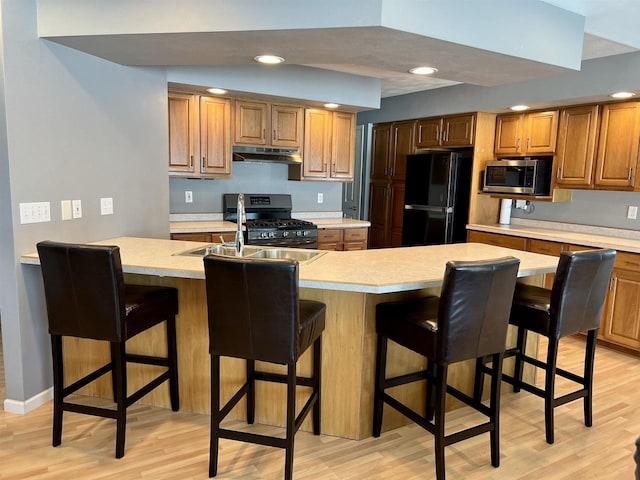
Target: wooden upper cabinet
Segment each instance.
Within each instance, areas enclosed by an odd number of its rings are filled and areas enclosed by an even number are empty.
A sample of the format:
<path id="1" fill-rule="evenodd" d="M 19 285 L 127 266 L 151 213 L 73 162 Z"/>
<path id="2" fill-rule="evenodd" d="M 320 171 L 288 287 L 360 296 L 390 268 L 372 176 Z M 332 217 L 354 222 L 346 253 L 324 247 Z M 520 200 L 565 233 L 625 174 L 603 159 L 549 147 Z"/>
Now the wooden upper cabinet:
<path id="1" fill-rule="evenodd" d="M 500 155 L 508 154 L 517 155 L 544 154 L 554 154 L 556 146 L 559 113 L 557 109 L 552 111 L 536 112 L 525 114 L 512 114 L 498 115 L 496 122 L 495 154 Z"/>
<path id="2" fill-rule="evenodd" d="M 388 176 L 391 139 L 391 124 L 381 124 L 373 126 L 372 139 L 371 180 L 385 180 Z"/>
<path id="3" fill-rule="evenodd" d="M 303 178 L 323 179 L 328 176 L 331 147 L 331 112 L 318 109 L 306 109 L 305 116 L 304 150 L 303 167 Z"/>
<path id="4" fill-rule="evenodd" d="M 625 102 L 623 103 L 609 104 L 603 105 L 602 119 L 596 164 L 596 171 L 594 183 L 596 187 L 617 188 L 628 190 L 635 188 L 636 171 L 638 160 L 638 145 L 640 138 L 640 102 Z"/>
<path id="5" fill-rule="evenodd" d="M 387 175 L 394 182 L 404 182 L 406 175 L 406 163 L 407 155 L 411 154 L 415 152 L 414 141 L 415 121 L 408 121 L 404 122 L 397 122 L 392 124 L 390 141 L 391 141 L 389 152 Z"/>
<path id="6" fill-rule="evenodd" d="M 303 126 L 303 108 L 300 107 L 245 100 L 235 100 L 234 143 L 239 144 L 265 146 L 272 146 L 284 148 L 300 148 Z"/>
<path id="7" fill-rule="evenodd" d="M 475 114 L 464 114 L 441 117 L 426 118 L 418 120 L 416 124 L 416 137 L 415 142 L 417 148 L 425 148 L 442 146 L 451 147 L 460 147 L 473 146 L 473 140 L 475 120 Z"/>
<path id="8" fill-rule="evenodd" d="M 257 145 L 266 145 L 267 141 L 268 103 L 240 100 L 236 100 L 235 105 L 235 116 L 234 143 Z"/>
<path id="9" fill-rule="evenodd" d="M 199 125 L 198 102 L 196 95 L 169 92 L 168 99 L 169 127 L 169 172 L 194 173 L 199 156 Z"/>
<path id="10" fill-rule="evenodd" d="M 304 154 L 303 158 L 302 175 L 304 179 L 336 181 L 352 181 L 354 177 L 355 161 L 355 114 L 347 112 L 335 112 L 317 109 L 306 109 L 305 116 Z"/>
<path id="11" fill-rule="evenodd" d="M 557 152 L 555 160 L 556 172 L 556 185 L 562 187 L 577 188 L 590 186 L 592 182 L 593 170 L 596 151 L 596 145 L 599 123 L 599 105 L 587 105 L 575 107 L 566 108 L 561 111 L 558 137 Z"/>
<path id="12" fill-rule="evenodd" d="M 330 178 L 342 181 L 350 181 L 354 179 L 355 161 L 355 114 L 347 112 L 333 112 L 332 119 L 331 165 Z"/>
<path id="13" fill-rule="evenodd" d="M 301 137 L 303 133 L 303 108 L 294 106 L 271 104 L 271 145 L 286 148 L 299 148 L 301 144 Z"/>
<path id="14" fill-rule="evenodd" d="M 227 178 L 231 176 L 231 104 L 230 99 L 169 92 L 169 173 L 173 176 L 212 178 Z"/>
<path id="15" fill-rule="evenodd" d="M 231 176 L 231 108 L 229 100 L 215 97 L 200 97 L 200 132 L 201 154 L 201 173 L 222 176 Z"/>

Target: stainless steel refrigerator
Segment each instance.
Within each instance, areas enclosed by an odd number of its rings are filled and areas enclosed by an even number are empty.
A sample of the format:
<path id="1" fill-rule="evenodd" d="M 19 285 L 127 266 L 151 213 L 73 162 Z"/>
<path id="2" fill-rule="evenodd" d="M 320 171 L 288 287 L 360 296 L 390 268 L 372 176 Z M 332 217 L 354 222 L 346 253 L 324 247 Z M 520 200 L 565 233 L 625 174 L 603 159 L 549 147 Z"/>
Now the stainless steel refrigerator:
<path id="1" fill-rule="evenodd" d="M 405 200 L 404 205 L 402 242 L 405 246 L 438 244 L 464 242 L 466 238 L 472 169 L 472 152 L 434 152 L 410 155 L 407 158 Z"/>

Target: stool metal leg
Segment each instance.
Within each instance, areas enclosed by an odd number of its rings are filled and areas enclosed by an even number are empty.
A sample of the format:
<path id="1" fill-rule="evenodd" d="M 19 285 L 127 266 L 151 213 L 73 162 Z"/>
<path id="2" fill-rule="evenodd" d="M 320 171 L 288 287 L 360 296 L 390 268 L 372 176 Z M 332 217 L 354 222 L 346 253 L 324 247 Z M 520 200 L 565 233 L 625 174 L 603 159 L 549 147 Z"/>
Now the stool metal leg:
<path id="1" fill-rule="evenodd" d="M 178 375 L 177 352 L 176 325 L 176 321 L 175 316 L 172 316 L 166 320 L 166 329 L 167 347 L 170 377 L 169 380 L 169 386 L 171 406 L 173 411 L 179 411 L 179 386 Z"/>
<path id="2" fill-rule="evenodd" d="M 220 356 L 211 353 L 211 416 L 210 439 L 209 466 L 209 477 L 215 477 L 217 474 L 218 460 L 219 435 L 220 417 Z"/>
<path id="3" fill-rule="evenodd" d="M 292 480 L 294 446 L 295 426 L 295 414 L 296 378 L 296 363 L 288 364 L 287 373 L 287 408 L 286 431 L 285 475 L 284 476 L 285 480 Z"/>
<path id="4" fill-rule="evenodd" d="M 596 329 L 588 331 L 587 338 L 585 356 L 584 375 L 583 379 L 586 392 L 586 396 L 584 398 L 584 419 L 585 425 L 589 427 L 592 426 L 592 408 L 593 386 L 593 374 L 597 333 Z"/>
<path id="5" fill-rule="evenodd" d="M 117 414 L 116 419 L 116 458 L 120 458 L 124 457 L 126 429 L 126 411 L 127 389 L 126 357 L 125 342 L 111 342 L 112 373 L 115 377 Z"/>
<path id="6" fill-rule="evenodd" d="M 314 343 L 313 348 L 313 389 L 314 393 L 317 392 L 317 398 L 313 408 L 312 417 L 313 415 L 313 431 L 314 435 L 320 435 L 321 431 L 321 373 L 322 351 L 322 346 L 321 337 L 320 335 Z"/>
<path id="7" fill-rule="evenodd" d="M 386 368 L 387 345 L 388 341 L 387 338 L 381 335 L 377 335 L 376 362 L 376 367 L 374 395 L 373 437 L 379 437 L 381 433 L 383 410 L 383 404 L 382 395 L 384 391 L 385 372 Z"/>
<path id="8" fill-rule="evenodd" d="M 523 370 L 524 364 L 523 357 L 525 354 L 526 347 L 527 331 L 525 328 L 519 327 L 517 334 L 517 348 L 515 356 L 515 360 L 513 377 L 514 381 L 513 386 L 513 392 L 520 393 L 521 387 L 523 374 Z"/>
<path id="9" fill-rule="evenodd" d="M 434 412 L 434 427 L 436 476 L 437 480 L 444 480 L 446 475 L 445 464 L 445 410 L 448 366 L 444 365 L 435 365 L 434 394 L 435 401 Z"/>
<path id="10" fill-rule="evenodd" d="M 500 390 L 502 375 L 502 370 L 504 353 L 492 354 L 492 363 L 490 405 L 490 422 L 493 423 L 493 428 L 490 432 L 491 454 L 491 462 L 493 467 L 499 467 L 500 463 L 500 449 L 499 445 L 500 423 Z"/>
<path id="11" fill-rule="evenodd" d="M 246 359 L 246 380 L 248 384 L 248 388 L 246 396 L 247 420 L 247 424 L 253 424 L 255 420 L 255 360 Z"/>
<path id="12" fill-rule="evenodd" d="M 555 385 L 556 369 L 558 349 L 558 339 L 549 336 L 548 341 L 548 348 L 546 361 L 547 365 L 545 379 L 545 421 L 546 439 L 547 443 L 552 444 L 554 443 L 554 411 Z"/>
<path id="13" fill-rule="evenodd" d="M 59 335 L 51 335 L 51 339 L 53 363 L 53 377 L 54 396 L 53 419 L 53 434 L 52 445 L 55 447 L 61 444 L 63 413 L 62 402 L 63 404 L 64 374 L 64 366 L 62 348 L 62 337 Z"/>

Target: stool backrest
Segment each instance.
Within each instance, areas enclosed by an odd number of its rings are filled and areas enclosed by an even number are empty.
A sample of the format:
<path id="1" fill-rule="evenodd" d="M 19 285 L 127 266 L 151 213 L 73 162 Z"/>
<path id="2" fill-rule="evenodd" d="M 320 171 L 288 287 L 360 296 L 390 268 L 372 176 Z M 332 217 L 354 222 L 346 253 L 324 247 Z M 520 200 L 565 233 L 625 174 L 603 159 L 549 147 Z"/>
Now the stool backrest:
<path id="1" fill-rule="evenodd" d="M 298 263 L 293 261 L 255 259 L 214 255 L 204 257 L 209 325 L 210 353 L 220 355 L 279 363 L 293 363 L 298 356 L 299 308 L 298 275 Z"/>
<path id="2" fill-rule="evenodd" d="M 557 338 L 587 330 L 599 328 L 602 315 L 604 302 L 616 254 L 615 250 L 590 250 L 575 252 L 563 252 L 560 257 L 551 292 L 550 304 L 551 332 L 555 332 Z"/>
<path id="3" fill-rule="evenodd" d="M 123 323 L 125 317 L 124 294 L 124 283 L 119 248 L 115 246 L 97 246 L 44 241 L 37 244 L 43 278 L 50 334 L 113 341 L 120 341 L 124 332 Z"/>
<path id="4" fill-rule="evenodd" d="M 440 298 L 438 318 L 438 341 L 436 362 L 445 364 L 493 354 L 505 350 L 508 324 L 519 264 L 519 260 L 512 257 L 484 261 L 462 262 L 447 262 Z"/>

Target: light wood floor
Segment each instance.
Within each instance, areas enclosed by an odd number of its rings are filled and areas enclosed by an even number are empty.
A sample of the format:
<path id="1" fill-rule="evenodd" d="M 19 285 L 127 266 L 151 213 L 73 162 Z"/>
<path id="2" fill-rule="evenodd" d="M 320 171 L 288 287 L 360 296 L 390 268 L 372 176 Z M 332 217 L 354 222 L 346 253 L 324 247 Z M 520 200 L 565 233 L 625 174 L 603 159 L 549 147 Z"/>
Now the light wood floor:
<path id="1" fill-rule="evenodd" d="M 597 351 L 595 384 L 594 427 L 583 427 L 582 402 L 574 402 L 556 411 L 556 444 L 549 445 L 545 443 L 542 400 L 524 392 L 519 394 L 505 393 L 502 399 L 501 465 L 497 470 L 490 466 L 488 434 L 448 447 L 446 451 L 447 478 L 468 480 L 485 479 L 528 479 L 539 480 L 572 479 L 634 479 L 634 441 L 640 434 L 640 359 L 600 347 Z M 207 479 L 209 417 L 136 405 L 129 409 L 125 458 L 118 460 L 114 458 L 115 426 L 113 421 L 66 413 L 62 447 L 51 448 L 51 403 L 23 416 L 0 412 L 0 479 Z M 432 436 L 413 425 L 383 434 L 379 439 L 370 438 L 359 442 L 298 432 L 293 473 L 296 479 L 334 479 L 399 480 L 435 478 Z M 219 479 L 281 479 L 283 474 L 283 450 L 221 440 Z M 570 369 L 581 364 L 581 339 L 572 338 L 562 341 L 561 365 Z M 474 418 L 466 408 L 448 414 L 447 420 L 452 429 L 467 423 Z M 263 426 L 256 429 L 265 433 L 273 430 Z M 0 393 L 4 387 L 4 374 L 0 379 Z"/>

